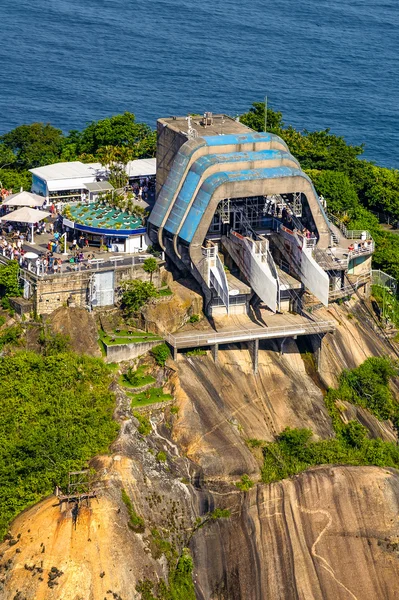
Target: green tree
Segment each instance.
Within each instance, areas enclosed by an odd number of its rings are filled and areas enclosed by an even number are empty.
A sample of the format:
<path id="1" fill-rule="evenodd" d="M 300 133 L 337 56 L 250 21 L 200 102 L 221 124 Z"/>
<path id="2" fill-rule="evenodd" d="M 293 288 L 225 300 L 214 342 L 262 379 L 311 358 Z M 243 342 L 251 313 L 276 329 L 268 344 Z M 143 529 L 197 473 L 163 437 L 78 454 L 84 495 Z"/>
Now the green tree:
<path id="1" fill-rule="evenodd" d="M 122 307 L 126 312 L 128 314 L 135 314 L 149 299 L 158 295 L 158 293 L 155 287 L 152 283 L 139 280 L 132 280 L 130 281 L 124 282 L 124 290 L 122 294 Z"/>
<path id="2" fill-rule="evenodd" d="M 2 298 L 17 297 L 21 295 L 22 291 L 19 282 L 19 267 L 18 262 L 13 260 L 8 262 L 4 265 L 0 265 L 0 297 Z"/>
<path id="3" fill-rule="evenodd" d="M 254 130 L 259 132 L 263 132 L 265 127 L 265 102 L 254 102 L 248 112 L 240 116 L 240 122 Z M 282 119 L 282 112 L 277 112 L 268 107 L 267 112 L 267 131 L 279 134 L 281 133 L 284 126 Z"/>
<path id="4" fill-rule="evenodd" d="M 156 259 L 153 257 L 148 257 L 143 263 L 143 270 L 148 273 L 150 274 L 150 281 L 152 284 L 152 281 L 153 273 L 157 270 L 158 266 Z"/>
<path id="5" fill-rule="evenodd" d="M 32 175 L 27 171 L 21 171 L 10 169 L 0 169 L 0 183 L 1 187 L 8 189 L 12 189 L 14 193 L 18 192 L 21 187 L 25 190 L 30 190 L 32 183 Z"/>
<path id="6" fill-rule="evenodd" d="M 150 351 L 156 362 L 159 366 L 165 366 L 166 361 L 169 357 L 170 355 L 170 351 L 168 346 L 164 343 L 163 343 L 153 347 Z"/>
<path id="7" fill-rule="evenodd" d="M 80 134 L 77 145 L 78 153 L 88 153 L 96 155 L 99 149 L 105 146 L 122 147 L 127 147 L 133 150 L 136 146 L 153 133 L 150 127 L 143 123 L 136 122 L 135 115 L 126 111 L 125 113 L 100 120 L 92 123 Z"/>
<path id="8" fill-rule="evenodd" d="M 356 211 L 359 207 L 359 200 L 353 185 L 347 175 L 341 172 L 327 170 L 323 171 L 309 170 L 307 172 L 314 184 L 319 195 L 323 195 L 327 202 L 328 211 L 338 215 L 349 214 L 350 216 L 355 215 Z"/>
<path id="9" fill-rule="evenodd" d="M 0 137 L 1 142 L 14 153 L 16 161 L 22 169 L 28 169 L 56 162 L 59 160 L 64 140 L 63 134 L 61 130 L 55 128 L 49 124 L 38 123 L 34 123 L 30 125 L 22 125 L 16 128 Z"/>

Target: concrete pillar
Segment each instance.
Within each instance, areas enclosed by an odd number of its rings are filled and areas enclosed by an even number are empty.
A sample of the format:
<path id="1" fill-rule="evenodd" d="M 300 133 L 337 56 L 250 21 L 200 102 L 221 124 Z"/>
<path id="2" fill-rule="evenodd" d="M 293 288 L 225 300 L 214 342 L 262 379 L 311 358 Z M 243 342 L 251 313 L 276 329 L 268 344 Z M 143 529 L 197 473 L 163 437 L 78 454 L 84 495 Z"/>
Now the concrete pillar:
<path id="1" fill-rule="evenodd" d="M 284 353 L 284 345 L 287 339 L 286 337 L 280 339 L 280 350 L 279 352 L 281 357 Z"/>
<path id="2" fill-rule="evenodd" d="M 258 357 L 259 345 L 259 341 L 260 340 L 256 339 L 252 341 L 248 341 L 248 348 L 252 359 L 253 369 L 255 376 L 258 372 Z"/>
<path id="3" fill-rule="evenodd" d="M 173 360 L 176 361 L 177 361 L 177 354 L 178 352 L 177 347 L 172 347 L 173 356 Z"/>
<path id="4" fill-rule="evenodd" d="M 325 334 L 317 334 L 309 336 L 313 352 L 314 358 L 315 363 L 317 371 L 319 371 L 321 362 L 322 342 Z"/>
<path id="5" fill-rule="evenodd" d="M 218 344 L 214 344 L 211 348 L 212 354 L 213 359 L 216 364 L 218 361 L 218 354 L 219 346 Z"/>

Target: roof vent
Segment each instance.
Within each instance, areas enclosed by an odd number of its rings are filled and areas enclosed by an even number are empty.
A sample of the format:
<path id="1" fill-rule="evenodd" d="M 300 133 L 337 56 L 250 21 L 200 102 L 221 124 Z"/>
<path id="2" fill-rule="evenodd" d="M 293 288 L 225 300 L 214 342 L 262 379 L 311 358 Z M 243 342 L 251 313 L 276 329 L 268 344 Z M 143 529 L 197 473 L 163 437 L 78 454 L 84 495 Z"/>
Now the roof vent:
<path id="1" fill-rule="evenodd" d="M 211 112 L 205 112 L 203 116 L 203 123 L 202 123 L 205 128 L 208 126 L 212 126 L 213 124 L 213 113 Z"/>

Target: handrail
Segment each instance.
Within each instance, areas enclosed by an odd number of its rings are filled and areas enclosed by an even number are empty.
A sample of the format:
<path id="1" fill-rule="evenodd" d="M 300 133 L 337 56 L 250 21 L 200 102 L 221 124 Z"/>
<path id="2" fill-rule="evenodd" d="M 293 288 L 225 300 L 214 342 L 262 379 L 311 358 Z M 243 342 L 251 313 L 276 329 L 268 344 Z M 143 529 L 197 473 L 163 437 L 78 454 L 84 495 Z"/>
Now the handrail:
<path id="1" fill-rule="evenodd" d="M 260 327 L 256 328 L 247 328 L 230 331 L 225 331 L 213 332 L 199 334 L 175 335 L 168 333 L 166 339 L 172 346 L 185 345 L 210 345 L 224 339 L 224 343 L 254 339 L 271 338 L 286 334 L 294 335 L 310 333 L 317 333 L 335 330 L 335 321 L 310 321 L 306 323 L 299 323 L 288 326 Z"/>

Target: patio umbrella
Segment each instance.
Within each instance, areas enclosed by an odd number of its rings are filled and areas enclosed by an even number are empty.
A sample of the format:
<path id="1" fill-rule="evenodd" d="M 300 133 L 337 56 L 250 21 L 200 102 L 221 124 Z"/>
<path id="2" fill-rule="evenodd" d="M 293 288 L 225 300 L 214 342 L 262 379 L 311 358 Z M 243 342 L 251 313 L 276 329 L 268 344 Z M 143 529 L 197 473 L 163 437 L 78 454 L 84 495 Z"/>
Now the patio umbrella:
<path id="1" fill-rule="evenodd" d="M 31 259 L 37 259 L 39 255 L 34 252 L 27 252 L 24 254 L 24 258 Z"/>
<path id="2" fill-rule="evenodd" d="M 31 225 L 32 235 L 31 244 L 34 244 L 34 234 L 33 230 L 34 224 L 50 216 L 50 213 L 45 211 L 29 208 L 31 207 L 24 207 L 7 214 L 0 218 L 0 221 L 25 223 Z"/>
<path id="3" fill-rule="evenodd" d="M 44 197 L 26 191 L 22 191 L 15 194 L 10 195 L 6 201 L 3 204 L 7 206 L 16 206 L 37 207 L 41 207 L 45 201 Z"/>

